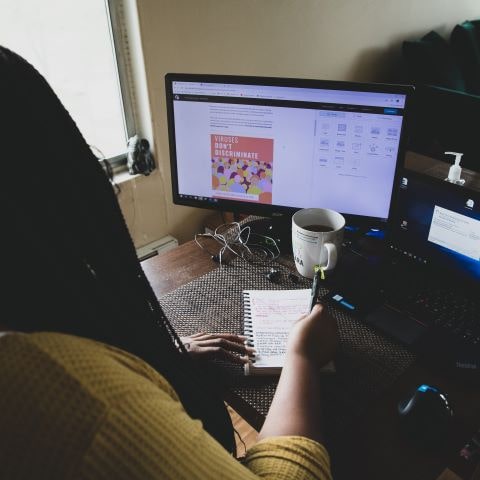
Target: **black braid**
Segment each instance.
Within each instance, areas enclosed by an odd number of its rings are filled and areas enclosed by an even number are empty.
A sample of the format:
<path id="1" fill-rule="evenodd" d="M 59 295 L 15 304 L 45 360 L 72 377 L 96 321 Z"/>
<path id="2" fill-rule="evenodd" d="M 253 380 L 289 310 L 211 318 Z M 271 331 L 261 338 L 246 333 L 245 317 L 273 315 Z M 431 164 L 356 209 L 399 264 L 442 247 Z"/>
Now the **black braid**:
<path id="1" fill-rule="evenodd" d="M 218 389 L 190 359 L 161 308 L 137 259 L 136 252 L 113 190 L 100 164 L 90 149 L 70 116 L 42 76 L 22 58 L 0 46 L 0 61 L 2 160 L 4 182 L 1 186 L 3 211 L 2 219 L 7 239 L 5 250 L 8 254 L 2 269 L 7 286 L 2 297 L 4 315 L 0 322 L 24 331 L 55 331 L 73 334 L 113 344 L 143 358 L 165 376 L 177 392 L 189 415 L 202 420 L 206 430 L 230 451 L 234 450 L 233 428 Z"/>

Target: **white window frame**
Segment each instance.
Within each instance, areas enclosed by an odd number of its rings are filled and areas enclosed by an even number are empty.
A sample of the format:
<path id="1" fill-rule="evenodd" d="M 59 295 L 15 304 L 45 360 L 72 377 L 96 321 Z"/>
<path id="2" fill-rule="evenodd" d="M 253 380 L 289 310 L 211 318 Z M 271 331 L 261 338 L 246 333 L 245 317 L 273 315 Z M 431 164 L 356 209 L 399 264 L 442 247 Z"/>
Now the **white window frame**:
<path id="1" fill-rule="evenodd" d="M 125 26 L 123 4 L 121 0 L 104 0 L 109 20 L 110 38 L 111 36 L 115 65 L 116 63 L 117 77 L 123 110 L 124 117 L 123 119 L 125 131 L 128 139 L 134 136 L 138 131 L 135 113 L 133 96 L 132 91 L 133 83 L 129 62 L 126 53 L 128 46 L 127 35 L 127 30 Z M 125 153 L 105 159 L 111 166 L 115 173 L 126 168 L 127 156 L 126 143 L 125 145 Z"/>

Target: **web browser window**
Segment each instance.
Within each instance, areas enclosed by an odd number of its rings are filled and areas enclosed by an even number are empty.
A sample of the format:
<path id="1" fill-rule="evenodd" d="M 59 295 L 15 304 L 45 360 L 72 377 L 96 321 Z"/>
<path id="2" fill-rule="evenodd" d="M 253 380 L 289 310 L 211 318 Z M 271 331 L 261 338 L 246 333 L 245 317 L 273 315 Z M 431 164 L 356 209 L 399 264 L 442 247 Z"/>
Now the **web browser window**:
<path id="1" fill-rule="evenodd" d="M 318 206 L 329 208 L 348 214 L 368 216 L 387 219 L 388 215 L 400 142 L 406 96 L 401 94 L 275 86 L 250 85 L 173 81 L 172 86 L 175 129 L 175 140 L 179 194 L 194 197 L 244 201 L 298 208 Z"/>

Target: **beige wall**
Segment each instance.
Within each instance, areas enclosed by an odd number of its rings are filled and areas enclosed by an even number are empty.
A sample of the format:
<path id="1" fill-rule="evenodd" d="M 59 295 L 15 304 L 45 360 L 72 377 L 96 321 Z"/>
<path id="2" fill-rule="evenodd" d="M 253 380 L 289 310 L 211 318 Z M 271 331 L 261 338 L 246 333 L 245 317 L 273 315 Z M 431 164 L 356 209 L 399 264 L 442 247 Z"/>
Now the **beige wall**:
<path id="1" fill-rule="evenodd" d="M 169 72 L 240 74 L 366 81 L 385 81 L 394 77 L 399 58 L 401 41 L 408 38 L 417 38 L 433 28 L 446 37 L 455 24 L 468 19 L 480 19 L 480 2 L 476 0 L 260 0 L 137 0 L 141 37 L 143 47 L 156 157 L 160 168 L 153 176 L 138 180 L 134 186 L 125 187 L 120 200 L 137 246 L 142 245 L 169 233 L 177 237 L 181 242 L 189 239 L 200 227 L 202 219 L 208 211 L 174 206 L 171 200 L 169 159 L 165 104 L 164 75 Z"/>

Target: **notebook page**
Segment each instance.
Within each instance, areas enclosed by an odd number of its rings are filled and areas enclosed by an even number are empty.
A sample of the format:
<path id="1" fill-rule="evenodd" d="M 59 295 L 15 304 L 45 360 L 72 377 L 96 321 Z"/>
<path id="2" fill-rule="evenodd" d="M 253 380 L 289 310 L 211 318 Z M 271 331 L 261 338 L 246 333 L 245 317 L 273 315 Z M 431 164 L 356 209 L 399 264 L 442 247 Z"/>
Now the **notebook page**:
<path id="1" fill-rule="evenodd" d="M 251 323 L 251 331 L 256 351 L 255 362 L 255 367 L 282 367 L 285 356 L 287 339 L 292 326 L 301 315 L 308 312 L 309 302 L 311 293 L 310 289 L 295 290 L 248 290 L 243 293 L 249 296 Z"/>

